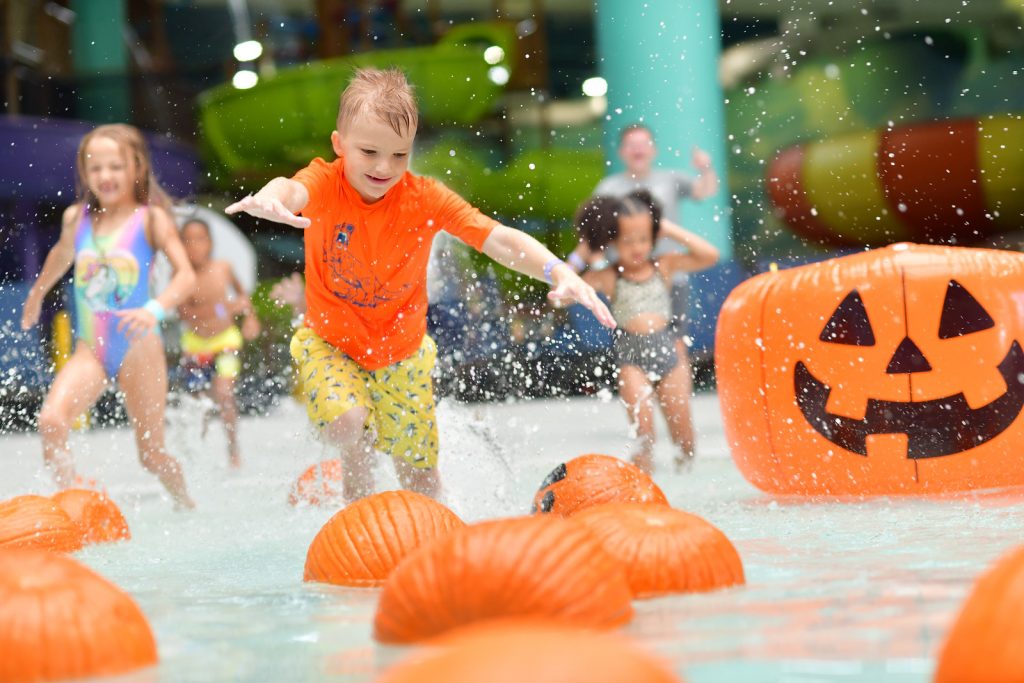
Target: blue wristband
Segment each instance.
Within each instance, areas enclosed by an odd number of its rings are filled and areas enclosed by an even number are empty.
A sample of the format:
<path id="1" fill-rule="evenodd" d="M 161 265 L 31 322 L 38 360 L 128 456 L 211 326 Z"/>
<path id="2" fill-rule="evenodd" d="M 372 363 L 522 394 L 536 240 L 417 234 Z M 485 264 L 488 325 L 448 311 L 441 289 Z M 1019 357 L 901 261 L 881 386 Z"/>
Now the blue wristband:
<path id="1" fill-rule="evenodd" d="M 162 305 L 155 299 L 150 299 L 144 304 L 143 308 L 152 314 L 156 319 L 158 323 L 162 322 L 166 316 L 166 312 Z"/>
<path id="2" fill-rule="evenodd" d="M 565 265 L 564 261 L 558 258 L 553 258 L 546 263 L 543 268 L 543 274 L 544 278 L 549 284 L 553 284 L 552 275 L 553 269 L 559 265 Z"/>
<path id="3" fill-rule="evenodd" d="M 577 252 L 571 252 L 567 258 L 567 262 L 573 270 L 579 273 L 586 269 L 586 262 Z"/>

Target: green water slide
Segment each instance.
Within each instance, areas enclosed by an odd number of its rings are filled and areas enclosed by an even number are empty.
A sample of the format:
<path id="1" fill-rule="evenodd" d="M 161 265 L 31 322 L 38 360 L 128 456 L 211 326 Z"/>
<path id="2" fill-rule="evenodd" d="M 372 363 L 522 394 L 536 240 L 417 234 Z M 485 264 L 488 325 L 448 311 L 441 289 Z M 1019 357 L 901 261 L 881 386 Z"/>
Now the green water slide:
<path id="1" fill-rule="evenodd" d="M 484 48 L 495 44 L 505 51 L 502 66 L 511 70 L 514 60 L 515 38 L 513 25 L 505 23 L 474 23 L 454 27 L 434 46 L 368 52 L 282 70 L 247 91 L 225 84 L 200 94 L 199 107 L 203 148 L 217 185 L 236 188 L 240 182 L 261 183 L 276 175 L 291 174 L 315 157 L 333 158 L 329 137 L 334 129 L 339 96 L 357 66 L 401 67 L 416 88 L 422 122 L 434 127 L 434 135 L 421 134 L 413 160 L 414 172 L 439 178 L 483 210 L 509 220 L 542 219 L 566 223 L 604 174 L 604 160 L 598 146 L 522 150 L 504 165 L 494 162 L 494 149 L 480 149 L 478 139 L 459 138 L 456 128 L 471 125 L 492 112 L 504 89 L 487 76 L 492 66 L 483 59 Z M 442 126 L 454 135 L 435 135 Z"/>
<path id="2" fill-rule="evenodd" d="M 434 46 L 374 51 L 283 69 L 272 76 L 263 78 L 255 87 L 241 91 L 226 83 L 201 93 L 198 100 L 203 149 L 217 183 L 225 187 L 243 181 L 261 182 L 280 173 L 291 173 L 316 156 L 331 157 L 329 136 L 334 129 L 340 94 L 357 67 L 401 67 L 417 91 L 422 122 L 434 125 L 464 125 L 474 123 L 492 111 L 504 88 L 487 77 L 492 65 L 484 61 L 484 48 L 495 44 L 504 50 L 504 67 L 510 71 L 515 43 L 514 27 L 507 23 L 472 23 L 454 27 Z"/>
<path id="3" fill-rule="evenodd" d="M 603 154 L 599 147 L 529 149 L 522 152 L 502 166 L 492 163 L 476 151 L 440 142 L 414 154 L 412 166 L 416 173 L 438 178 L 486 213 L 494 214 L 511 223 L 523 219 L 540 219 L 568 224 L 578 205 L 587 198 L 603 176 L 605 168 Z"/>

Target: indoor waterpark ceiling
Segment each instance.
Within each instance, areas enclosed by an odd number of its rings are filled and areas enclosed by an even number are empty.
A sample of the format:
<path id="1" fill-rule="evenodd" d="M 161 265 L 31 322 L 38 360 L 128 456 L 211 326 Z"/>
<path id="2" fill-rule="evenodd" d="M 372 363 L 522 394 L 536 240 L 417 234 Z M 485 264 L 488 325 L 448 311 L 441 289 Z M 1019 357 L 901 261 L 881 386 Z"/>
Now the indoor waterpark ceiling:
<path id="1" fill-rule="evenodd" d="M 955 20 L 992 19 L 1013 12 L 1024 13 L 1024 0 L 719 0 L 720 13 L 729 17 L 782 18 L 793 16 L 816 16 L 821 19 L 865 14 L 883 20 L 921 20 L 937 18 Z M 488 13 L 498 8 L 511 15 L 527 14 L 539 4 L 547 14 L 585 14 L 593 11 L 601 0 L 405 0 L 401 4 L 405 11 L 426 10 L 431 4 L 444 13 Z M 271 10 L 316 10 L 317 0 L 248 0 L 250 7 Z M 206 4 L 221 4 L 226 0 L 206 0 Z"/>

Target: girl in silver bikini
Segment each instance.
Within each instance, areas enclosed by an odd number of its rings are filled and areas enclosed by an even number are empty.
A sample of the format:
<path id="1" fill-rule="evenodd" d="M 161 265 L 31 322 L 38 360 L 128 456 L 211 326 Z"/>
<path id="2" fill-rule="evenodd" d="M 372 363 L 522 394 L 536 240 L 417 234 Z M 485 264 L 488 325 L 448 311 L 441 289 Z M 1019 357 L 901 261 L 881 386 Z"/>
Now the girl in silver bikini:
<path id="1" fill-rule="evenodd" d="M 670 327 L 672 312 L 670 292 L 672 275 L 678 271 L 693 272 L 712 267 L 718 260 L 718 250 L 707 241 L 677 226 L 673 226 L 672 236 L 687 248 L 687 253 L 666 253 L 655 259 L 651 255 L 661 227 L 661 209 L 646 191 L 637 191 L 625 197 L 609 210 L 604 201 L 587 204 L 601 207 L 617 260 L 608 268 L 588 271 L 584 277 L 597 291 L 611 298 L 613 315 L 619 324 L 614 344 L 619 372 L 619 390 L 636 440 L 631 460 L 649 474 L 653 469 L 652 449 L 655 439 L 653 398 L 657 399 L 677 449 L 674 460 L 679 467 L 687 466 L 693 459 L 695 442 L 690 410 L 692 383 L 690 365 L 683 345 L 677 343 Z"/>

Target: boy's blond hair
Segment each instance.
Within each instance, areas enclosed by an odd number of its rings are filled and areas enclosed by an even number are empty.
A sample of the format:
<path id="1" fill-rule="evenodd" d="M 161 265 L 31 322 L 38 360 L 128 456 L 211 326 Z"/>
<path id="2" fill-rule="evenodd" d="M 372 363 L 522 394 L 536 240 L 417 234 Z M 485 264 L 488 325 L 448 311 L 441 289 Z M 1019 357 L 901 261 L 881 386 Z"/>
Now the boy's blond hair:
<path id="1" fill-rule="evenodd" d="M 412 87 L 401 70 L 394 68 L 383 70 L 372 68 L 357 69 L 352 79 L 341 95 L 336 125 L 340 133 L 353 119 L 362 114 L 372 113 L 390 125 L 399 136 L 411 131 L 415 131 L 418 125 L 418 112 L 416 100 Z"/>

